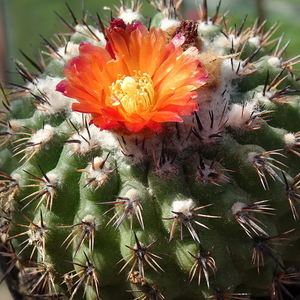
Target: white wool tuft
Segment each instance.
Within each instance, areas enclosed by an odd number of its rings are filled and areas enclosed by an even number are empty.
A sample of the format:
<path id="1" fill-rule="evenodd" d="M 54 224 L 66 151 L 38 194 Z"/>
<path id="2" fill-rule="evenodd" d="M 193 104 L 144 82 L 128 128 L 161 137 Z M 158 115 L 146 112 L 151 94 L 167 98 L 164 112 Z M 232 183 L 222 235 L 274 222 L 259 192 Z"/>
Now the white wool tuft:
<path id="1" fill-rule="evenodd" d="M 11 133 L 15 133 L 18 132 L 22 125 L 21 125 L 20 121 L 15 119 L 11 119 L 10 121 L 9 119 L 9 130 Z"/>
<path id="2" fill-rule="evenodd" d="M 269 100 L 272 96 L 274 93 L 273 91 L 266 91 L 264 95 L 262 92 L 258 93 L 255 94 L 255 99 L 257 99 L 257 101 L 262 102 L 268 105 L 271 101 Z"/>
<path id="3" fill-rule="evenodd" d="M 233 104 L 227 115 L 228 118 L 227 125 L 237 129 L 243 129 L 247 121 L 248 120 L 255 109 L 256 101 L 249 101 L 251 102 L 247 102 L 244 106 L 240 104 Z"/>
<path id="4" fill-rule="evenodd" d="M 71 58 L 79 56 L 79 45 L 72 42 L 68 42 L 67 45 L 59 48 L 58 51 L 57 51 L 60 56 L 66 62 L 70 60 Z"/>
<path id="5" fill-rule="evenodd" d="M 260 42 L 260 38 L 258 35 L 250 38 L 249 38 L 248 42 L 251 44 L 252 44 L 257 48 L 259 48 L 261 46 Z"/>
<path id="6" fill-rule="evenodd" d="M 80 24 L 78 24 L 75 28 L 76 32 L 74 33 L 73 38 L 76 40 L 77 37 L 80 38 L 83 36 L 85 37 L 87 42 L 91 42 L 90 43 L 95 45 L 102 46 L 106 44 L 106 40 L 104 34 L 97 29 L 96 29 L 91 26 L 88 27 L 84 25 Z M 91 30 L 94 33 L 92 34 L 91 35 Z M 91 38 L 86 38 L 89 37 Z"/>
<path id="7" fill-rule="evenodd" d="M 103 163 L 104 162 L 103 158 L 99 157 L 94 157 L 93 161 L 94 162 L 89 165 L 90 178 L 94 178 L 96 182 L 100 185 L 106 180 L 111 170 L 111 167 L 108 161 L 105 162 L 103 167 L 101 169 L 100 167 Z"/>
<path id="8" fill-rule="evenodd" d="M 294 147 L 297 141 L 297 140 L 294 134 L 292 133 L 288 133 L 284 135 L 283 140 L 287 148 L 291 148 Z"/>
<path id="9" fill-rule="evenodd" d="M 97 29 L 93 31 L 94 35 L 99 39 L 97 40 L 92 39 L 90 42 L 91 42 L 91 44 L 99 46 L 105 46 L 107 42 L 106 41 L 105 35 L 100 31 Z"/>
<path id="10" fill-rule="evenodd" d="M 82 222 L 94 224 L 95 220 L 95 217 L 92 215 L 89 214 L 85 216 L 82 220 Z"/>
<path id="11" fill-rule="evenodd" d="M 117 137 L 110 132 L 106 130 L 101 131 L 98 127 L 98 135 L 102 148 L 111 149 L 119 149 L 120 146 Z"/>
<path id="12" fill-rule="evenodd" d="M 164 18 L 161 22 L 160 21 L 159 28 L 160 28 L 164 31 L 168 30 L 169 28 L 176 27 L 179 25 L 180 25 L 180 21 L 173 19 Z"/>
<path id="13" fill-rule="evenodd" d="M 140 200 L 140 197 L 138 191 L 136 189 L 132 188 L 133 189 L 128 190 L 126 194 L 125 193 L 125 197 L 129 198 L 131 202 L 136 202 Z"/>
<path id="14" fill-rule="evenodd" d="M 179 212 L 185 215 L 191 215 L 191 211 L 195 206 L 195 204 L 193 200 L 192 199 L 188 199 L 186 200 L 178 200 L 173 202 L 172 205 L 172 211 L 179 213 L 177 212 Z"/>
<path id="15" fill-rule="evenodd" d="M 71 122 L 75 124 L 77 124 L 75 123 L 82 125 L 83 121 L 83 116 L 84 118 L 88 124 L 91 119 L 91 115 L 89 114 L 85 114 L 73 111 L 71 111 L 69 115 L 69 120 L 73 121 Z"/>
<path id="16" fill-rule="evenodd" d="M 272 57 L 269 59 L 268 60 L 269 65 L 276 68 L 280 68 L 281 64 L 281 62 L 279 58 L 276 57 Z"/>
<path id="17" fill-rule="evenodd" d="M 20 182 L 22 179 L 21 175 L 18 173 L 14 173 L 13 175 L 12 173 L 12 177 L 11 175 L 12 179 L 13 179 L 17 181 L 18 182 Z"/>
<path id="18" fill-rule="evenodd" d="M 223 50 L 231 49 L 233 44 L 233 47 L 237 47 L 240 41 L 240 38 L 238 37 L 236 37 L 232 34 L 231 34 L 227 37 L 223 35 L 219 35 L 219 36 L 215 38 L 214 43 L 216 48 L 219 49 L 225 49 Z"/>
<path id="19" fill-rule="evenodd" d="M 212 27 L 212 26 L 216 26 L 211 23 L 213 22 L 209 20 L 206 22 L 199 22 L 198 26 L 198 30 L 203 31 L 211 31 Z"/>
<path id="20" fill-rule="evenodd" d="M 63 111 L 68 111 L 71 109 L 71 105 L 75 100 L 65 96 L 60 92 L 56 91 L 56 85 L 63 79 L 56 77 L 52 77 L 48 76 L 45 78 L 39 79 L 35 84 L 29 83 L 28 87 L 33 95 L 37 95 L 43 98 L 45 97 L 50 104 L 46 103 L 42 104 L 43 108 L 45 108 L 42 113 L 49 114 L 54 114 L 59 113 Z"/>
<path id="21" fill-rule="evenodd" d="M 233 204 L 231 208 L 232 214 L 234 215 L 240 213 L 245 206 L 246 206 L 246 204 L 241 202 L 237 202 Z"/>
<path id="22" fill-rule="evenodd" d="M 89 130 L 91 137 L 90 144 L 94 146 L 97 145 L 101 146 L 102 149 L 120 149 L 120 145 L 117 136 L 112 133 L 111 131 L 107 130 L 101 130 L 93 124 L 89 124 Z M 82 113 L 75 112 L 71 112 L 69 119 L 75 124 L 82 124 L 83 119 L 83 115 Z M 84 114 L 87 124 L 91 119 L 91 115 L 87 114 Z M 79 152 L 80 150 L 80 145 L 74 145 L 74 150 L 76 147 Z M 85 146 L 82 150 L 86 147 L 85 151 L 89 148 L 87 143 L 84 141 Z M 76 139 L 78 139 L 82 140 L 83 139 L 77 136 L 79 135 L 74 135 L 72 139 L 76 136 Z M 86 129 L 84 135 L 89 141 L 89 137 L 85 135 L 87 134 Z"/>
<path id="23" fill-rule="evenodd" d="M 223 59 L 222 62 L 221 67 L 221 71 L 222 79 L 226 80 L 225 81 L 225 84 L 232 80 L 233 79 L 238 78 L 239 76 L 236 72 L 239 68 L 242 62 L 239 60 L 233 59 L 227 58 L 229 59 Z M 230 88 L 229 84 L 228 86 L 227 84 L 227 89 Z"/>
<path id="24" fill-rule="evenodd" d="M 82 153 L 82 154 L 87 152 L 94 148 L 95 147 L 100 145 L 99 132 L 99 128 L 93 125 L 88 126 L 88 130 L 85 128 L 78 133 L 74 134 L 71 138 L 73 140 L 77 140 L 81 142 L 77 143 L 73 143 L 72 146 L 73 151 Z"/>
<path id="25" fill-rule="evenodd" d="M 34 144 L 40 144 L 38 143 L 44 144 L 51 140 L 53 137 L 55 133 L 55 129 L 50 125 L 46 124 L 43 128 L 39 130 L 31 136 L 29 142 L 32 142 Z"/>
<path id="26" fill-rule="evenodd" d="M 125 23 L 129 24 L 133 22 L 133 21 L 140 20 L 142 17 L 139 11 L 134 11 L 134 10 L 130 8 L 126 8 L 126 9 L 121 11 L 119 15 L 119 18 L 123 20 Z"/>
<path id="27" fill-rule="evenodd" d="M 251 163 L 253 163 L 258 159 L 256 157 L 261 154 L 257 153 L 258 152 L 249 152 L 248 154 L 248 158 Z"/>
<path id="28" fill-rule="evenodd" d="M 51 181 L 46 183 L 53 185 L 54 186 L 58 186 L 60 182 L 60 176 L 56 173 L 51 172 L 46 174 L 48 179 L 50 179 L 48 180 Z"/>

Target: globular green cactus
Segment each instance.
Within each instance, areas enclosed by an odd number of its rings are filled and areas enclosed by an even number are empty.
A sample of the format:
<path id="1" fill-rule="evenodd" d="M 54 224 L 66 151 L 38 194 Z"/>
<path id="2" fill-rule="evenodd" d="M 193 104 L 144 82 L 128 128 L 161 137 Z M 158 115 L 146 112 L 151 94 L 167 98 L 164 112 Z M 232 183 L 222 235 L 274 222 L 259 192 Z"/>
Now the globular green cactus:
<path id="1" fill-rule="evenodd" d="M 18 70 L 27 83 L 23 86 L 17 85 L 6 95 L 1 113 L 1 215 L 2 253 L 8 263 L 6 276 L 12 276 L 15 290 L 26 299 L 164 299 L 168 300 L 217 299 L 251 299 L 262 297 L 281 299 L 292 296 L 293 291 L 286 287 L 299 284 L 300 236 L 298 205 L 300 198 L 300 113 L 299 78 L 293 68 L 299 58 L 284 59 L 285 47 L 279 38 L 273 38 L 277 25 L 266 31 L 258 21 L 248 28 L 230 26 L 219 6 L 212 17 L 208 17 L 205 0 L 199 11 L 199 20 L 182 20 L 177 6 L 171 1 L 158 1 L 154 3 L 159 13 L 150 21 L 141 16 L 139 3 L 114 9 L 114 17 L 107 23 L 95 15 L 92 26 L 74 19 L 74 25 L 62 19 L 70 33 L 58 33 L 52 41 L 47 41 L 48 51 L 42 60 L 35 64 L 39 75 L 29 73 L 22 63 L 17 62 Z"/>

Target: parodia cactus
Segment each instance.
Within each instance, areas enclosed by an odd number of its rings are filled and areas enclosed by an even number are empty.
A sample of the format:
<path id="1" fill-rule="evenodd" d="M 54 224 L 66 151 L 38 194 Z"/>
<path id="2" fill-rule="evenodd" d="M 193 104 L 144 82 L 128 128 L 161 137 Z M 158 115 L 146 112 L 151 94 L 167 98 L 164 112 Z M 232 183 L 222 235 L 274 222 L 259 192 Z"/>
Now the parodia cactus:
<path id="1" fill-rule="evenodd" d="M 1 229 L 3 245 L 2 253 L 7 259 L 7 276 L 13 277 L 14 289 L 26 298 L 51 299 L 163 299 L 172 300 L 252 298 L 264 296 L 279 299 L 290 293 L 285 287 L 297 282 L 300 257 L 300 230 L 297 205 L 300 200 L 300 111 L 299 85 L 293 67 L 298 58 L 284 59 L 285 46 L 281 45 L 281 39 L 272 38 L 276 25 L 267 31 L 256 21 L 250 28 L 230 27 L 219 7 L 211 18 L 207 17 L 206 2 L 201 8 L 198 21 L 181 20 L 177 6 L 167 0 L 153 3 L 159 12 L 152 20 L 151 25 L 139 14 L 140 4 L 125 9 L 123 4 L 110 22 L 101 22 L 99 17 L 93 17 L 94 25 L 76 21 L 74 26 L 63 20 L 70 33 L 56 35 L 57 41 L 46 42 L 49 50 L 44 60 L 35 64 L 40 74 L 31 75 L 21 63 L 17 63 L 19 72 L 28 82 L 23 86 L 17 86 L 6 95 L 1 115 Z"/>

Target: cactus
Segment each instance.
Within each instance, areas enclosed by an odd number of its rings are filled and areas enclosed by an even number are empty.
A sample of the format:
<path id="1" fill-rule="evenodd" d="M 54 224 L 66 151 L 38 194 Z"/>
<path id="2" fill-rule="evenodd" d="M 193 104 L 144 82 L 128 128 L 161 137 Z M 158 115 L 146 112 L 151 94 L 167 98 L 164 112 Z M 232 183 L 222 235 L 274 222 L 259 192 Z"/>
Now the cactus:
<path id="1" fill-rule="evenodd" d="M 24 86 L 17 85 L 4 95 L 4 105 L 1 111 L 1 133 L 0 172 L 2 256 L 7 260 L 6 277 L 13 277 L 14 290 L 25 299 L 164 299 L 168 300 L 217 299 L 252 299 L 262 297 L 277 299 L 294 296 L 288 287 L 299 283 L 300 237 L 298 206 L 300 199 L 300 113 L 299 78 L 293 68 L 299 57 L 284 59 L 285 45 L 281 45 L 281 38 L 273 38 L 277 25 L 267 30 L 257 20 L 248 28 L 230 26 L 219 5 L 212 17 L 208 17 L 206 0 L 201 7 L 198 20 L 184 20 L 180 18 L 179 6 L 171 1 L 158 1 L 153 3 L 158 12 L 150 22 L 141 15 L 139 2 L 112 10 L 114 17 L 108 23 L 95 16 L 91 26 L 85 20 L 81 23 L 74 17 L 74 25 L 62 19 L 69 32 L 55 35 L 53 40 L 46 41 L 48 52 L 37 62 L 30 61 L 38 69 L 38 74 L 31 74 L 22 63 L 16 62 L 19 72 L 26 81 Z"/>

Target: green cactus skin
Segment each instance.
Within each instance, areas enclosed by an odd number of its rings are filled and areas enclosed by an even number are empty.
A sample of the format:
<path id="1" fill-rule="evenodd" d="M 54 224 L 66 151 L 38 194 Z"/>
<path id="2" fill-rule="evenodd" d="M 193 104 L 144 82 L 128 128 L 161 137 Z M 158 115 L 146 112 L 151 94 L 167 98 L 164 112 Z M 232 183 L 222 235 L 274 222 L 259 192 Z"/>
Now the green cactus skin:
<path id="1" fill-rule="evenodd" d="M 52 47 L 54 42 L 48 42 L 50 59 L 37 76 L 31 75 L 21 63 L 17 63 L 20 72 L 27 82 L 24 87 L 16 87 L 4 96 L 4 107 L 1 111 L 0 186 L 1 203 L 0 226 L 8 264 L 7 273 L 16 269 L 20 272 L 13 287 L 27 299 L 149 299 L 153 300 L 234 299 L 252 299 L 260 297 L 282 299 L 289 293 L 284 287 L 299 283 L 300 241 L 299 211 L 300 193 L 300 102 L 298 77 L 292 68 L 298 57 L 287 60 L 283 58 L 285 47 L 280 45 L 280 39 L 272 39 L 275 27 L 266 32 L 257 22 L 250 28 L 231 29 L 217 10 L 213 18 L 208 18 L 205 1 L 198 21 L 181 21 L 175 6 L 163 6 L 164 0 L 155 4 L 160 11 L 153 19 L 151 25 L 161 27 L 170 38 L 177 31 L 194 33 L 194 40 L 187 42 L 198 47 L 200 60 L 208 76 L 206 84 L 198 89 L 199 109 L 192 117 L 183 117 L 184 123 L 164 123 L 162 133 L 152 136 L 108 130 L 100 131 L 95 125 L 89 125 L 89 116 L 71 111 L 72 100 L 55 91 L 56 86 L 64 77 L 62 70 L 69 59 L 78 56 L 78 46 L 83 40 L 102 47 L 106 43 L 100 23 L 71 25 L 64 21 L 71 30 L 69 41 L 60 36 L 61 45 Z M 116 16 L 128 21 L 143 20 L 137 4 L 128 9 L 120 8 Z M 276 51 L 269 52 L 269 43 Z"/>

